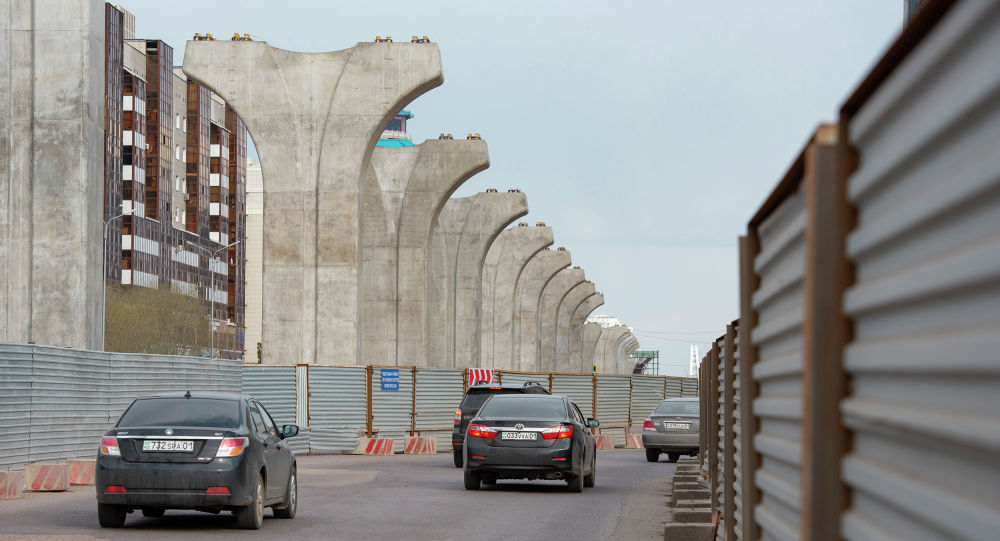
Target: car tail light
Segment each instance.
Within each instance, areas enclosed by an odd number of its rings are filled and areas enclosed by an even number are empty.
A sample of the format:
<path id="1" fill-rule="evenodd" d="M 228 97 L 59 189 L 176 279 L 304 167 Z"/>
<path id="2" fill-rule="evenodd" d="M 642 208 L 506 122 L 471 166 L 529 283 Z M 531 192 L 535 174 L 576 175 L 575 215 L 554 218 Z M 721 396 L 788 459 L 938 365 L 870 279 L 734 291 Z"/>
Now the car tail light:
<path id="1" fill-rule="evenodd" d="M 108 493 L 127 493 L 127 489 L 121 485 L 107 485 L 105 492 Z"/>
<path id="2" fill-rule="evenodd" d="M 226 495 L 230 494 L 229 488 L 225 486 L 211 486 L 206 489 L 206 494 L 222 494 Z"/>
<path id="3" fill-rule="evenodd" d="M 643 430 L 655 430 L 655 428 L 654 424 L 650 418 L 648 418 L 644 420 L 643 425 Z"/>
<path id="4" fill-rule="evenodd" d="M 454 418 L 454 425 L 458 427 L 461 423 L 461 409 L 456 409 L 454 413 L 455 417 Z"/>
<path id="5" fill-rule="evenodd" d="M 223 439 L 217 452 L 216 457 L 227 457 L 240 455 L 249 442 L 248 438 L 244 437 L 238 438 L 227 438 Z"/>
<path id="6" fill-rule="evenodd" d="M 486 438 L 488 439 L 493 438 L 497 435 L 497 431 L 491 429 L 485 425 L 479 424 L 471 424 L 468 429 L 468 435 L 474 437 Z"/>
<path id="7" fill-rule="evenodd" d="M 541 432 L 544 439 L 560 439 L 573 437 L 573 427 L 570 425 L 558 425 L 550 428 L 546 429 Z"/>
<path id="8" fill-rule="evenodd" d="M 120 456 L 120 451 L 116 437 L 102 437 L 100 448 L 100 454 L 112 456 Z"/>

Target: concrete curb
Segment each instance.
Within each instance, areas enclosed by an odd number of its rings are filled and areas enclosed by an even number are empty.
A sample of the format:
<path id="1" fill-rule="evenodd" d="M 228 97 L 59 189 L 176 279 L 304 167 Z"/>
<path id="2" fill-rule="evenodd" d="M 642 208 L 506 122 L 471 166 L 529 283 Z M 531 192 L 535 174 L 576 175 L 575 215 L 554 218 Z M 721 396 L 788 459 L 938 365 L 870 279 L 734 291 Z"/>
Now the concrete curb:
<path id="1" fill-rule="evenodd" d="M 672 523 L 665 525 L 664 536 L 664 541 L 711 541 L 714 536 L 714 526 L 710 523 Z"/>
<path id="2" fill-rule="evenodd" d="M 0 500 L 18 499 L 23 497 L 23 479 L 22 472 L 18 471 L 2 471 L 0 474 Z"/>
<path id="3" fill-rule="evenodd" d="M 45 464 L 30 463 L 25 464 L 24 475 L 25 485 L 28 491 L 65 491 L 69 489 L 70 482 L 69 471 L 69 465 L 64 463 L 60 464 Z"/>
<path id="4" fill-rule="evenodd" d="M 94 480 L 96 464 L 96 460 L 92 459 L 70 459 L 68 463 L 69 465 L 69 483 L 72 485 L 94 485 Z"/>
<path id="5" fill-rule="evenodd" d="M 410 437 L 408 436 L 404 438 L 405 444 L 404 454 L 416 454 L 421 455 L 436 454 L 436 439 L 432 437 Z"/>

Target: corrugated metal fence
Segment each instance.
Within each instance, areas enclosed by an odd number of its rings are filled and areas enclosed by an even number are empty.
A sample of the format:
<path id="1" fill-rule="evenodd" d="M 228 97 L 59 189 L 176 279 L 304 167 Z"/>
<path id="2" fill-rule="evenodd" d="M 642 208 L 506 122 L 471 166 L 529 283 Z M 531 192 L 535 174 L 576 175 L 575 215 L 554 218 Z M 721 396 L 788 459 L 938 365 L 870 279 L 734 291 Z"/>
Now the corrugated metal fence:
<path id="1" fill-rule="evenodd" d="M 239 392 L 242 378 L 240 361 L 157 355 L 110 353 L 22 344 L 0 343 L 0 467 L 19 469 L 29 461 L 60 461 L 69 458 L 94 456 L 101 436 L 135 397 L 160 392 L 192 390 Z"/>
<path id="2" fill-rule="evenodd" d="M 929 0 L 841 109 L 839 125 L 821 125 L 752 221 L 740 243 L 740 316 L 705 358 L 700 373 L 705 420 L 721 426 L 704 431 L 703 456 L 715 508 L 719 515 L 717 540 L 996 539 L 1000 524 L 1000 430 L 995 417 L 1000 408 L 1000 179 L 1000 75 L 1000 2 Z"/>

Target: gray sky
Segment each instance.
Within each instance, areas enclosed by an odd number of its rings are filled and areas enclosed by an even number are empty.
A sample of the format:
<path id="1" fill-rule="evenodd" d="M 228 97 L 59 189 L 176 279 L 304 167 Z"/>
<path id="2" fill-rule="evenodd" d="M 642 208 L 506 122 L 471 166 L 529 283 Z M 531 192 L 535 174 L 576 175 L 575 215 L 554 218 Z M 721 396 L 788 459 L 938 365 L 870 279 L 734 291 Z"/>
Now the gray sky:
<path id="1" fill-rule="evenodd" d="M 304 51 L 338 50 L 388 34 L 398 41 L 425 34 L 440 46 L 446 83 L 407 106 L 416 115 L 409 127 L 415 143 L 447 131 L 458 137 L 478 131 L 489 144 L 491 168 L 469 180 L 455 196 L 464 196 L 490 188 L 520 188 L 528 195 L 530 221 L 543 221 L 553 227 L 557 245 L 565 245 L 607 301 L 595 313 L 612 315 L 635 328 L 642 349 L 659 349 L 663 374 L 686 375 L 690 344 L 698 344 L 701 351 L 738 315 L 737 238 L 819 122 L 833 120 L 840 104 L 902 29 L 903 0 L 790 0 L 754 2 L 628 1 L 509 1 L 502 2 L 440 1 L 170 1 L 120 0 L 135 16 L 138 37 L 162 39 L 175 47 L 175 63 L 182 63 L 184 42 L 199 31 L 225 40 L 238 31 L 281 48 Z"/>

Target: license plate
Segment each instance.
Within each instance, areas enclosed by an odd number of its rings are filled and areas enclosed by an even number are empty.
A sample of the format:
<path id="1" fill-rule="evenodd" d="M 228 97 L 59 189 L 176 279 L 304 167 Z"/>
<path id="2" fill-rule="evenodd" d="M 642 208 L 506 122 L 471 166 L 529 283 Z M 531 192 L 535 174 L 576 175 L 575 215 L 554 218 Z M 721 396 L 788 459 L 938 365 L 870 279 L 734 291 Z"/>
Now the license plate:
<path id="1" fill-rule="evenodd" d="M 672 423 L 668 422 L 664 423 L 666 429 L 675 429 L 686 430 L 690 429 L 690 423 Z"/>
<path id="2" fill-rule="evenodd" d="M 193 440 L 144 440 L 143 445 L 143 452 L 193 452 Z"/>
<path id="3" fill-rule="evenodd" d="M 501 432 L 501 440 L 537 440 L 537 432 Z"/>

